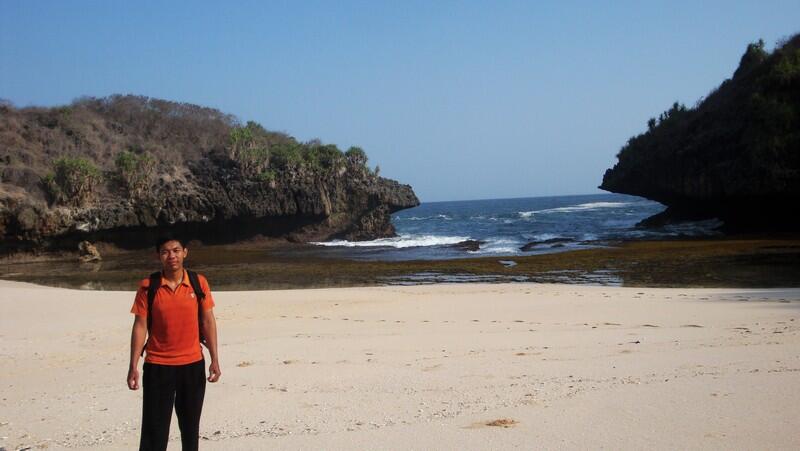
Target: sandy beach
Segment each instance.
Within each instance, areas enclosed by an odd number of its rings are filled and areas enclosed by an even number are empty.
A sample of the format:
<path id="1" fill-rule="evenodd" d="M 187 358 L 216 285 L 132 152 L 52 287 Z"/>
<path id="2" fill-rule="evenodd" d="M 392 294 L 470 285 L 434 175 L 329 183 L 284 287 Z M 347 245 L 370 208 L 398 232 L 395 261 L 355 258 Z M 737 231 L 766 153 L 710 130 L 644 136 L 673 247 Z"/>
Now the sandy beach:
<path id="1" fill-rule="evenodd" d="M 797 449 L 800 441 L 800 289 L 737 289 L 625 288 L 522 283 L 319 289 L 215 293 L 223 374 L 220 383 L 208 385 L 201 430 L 204 449 Z M 133 449 L 138 445 L 141 391 L 129 391 L 125 385 L 133 293 L 71 290 L 0 280 L 0 332 L 3 367 L 0 407 L 0 449 Z M 173 418 L 170 449 L 180 449 L 177 421 Z"/>

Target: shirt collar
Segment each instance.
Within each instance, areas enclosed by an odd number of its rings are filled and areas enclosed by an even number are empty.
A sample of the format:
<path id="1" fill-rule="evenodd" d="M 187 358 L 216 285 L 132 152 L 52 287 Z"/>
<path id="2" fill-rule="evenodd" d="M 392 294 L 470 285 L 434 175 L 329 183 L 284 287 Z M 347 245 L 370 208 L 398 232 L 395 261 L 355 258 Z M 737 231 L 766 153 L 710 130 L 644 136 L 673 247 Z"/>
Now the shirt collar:
<path id="1" fill-rule="evenodd" d="M 189 280 L 187 271 L 184 269 L 181 283 L 178 285 L 181 285 L 190 286 L 190 282 Z M 161 286 L 167 285 L 166 280 L 163 275 L 163 271 L 162 273 L 161 282 Z"/>

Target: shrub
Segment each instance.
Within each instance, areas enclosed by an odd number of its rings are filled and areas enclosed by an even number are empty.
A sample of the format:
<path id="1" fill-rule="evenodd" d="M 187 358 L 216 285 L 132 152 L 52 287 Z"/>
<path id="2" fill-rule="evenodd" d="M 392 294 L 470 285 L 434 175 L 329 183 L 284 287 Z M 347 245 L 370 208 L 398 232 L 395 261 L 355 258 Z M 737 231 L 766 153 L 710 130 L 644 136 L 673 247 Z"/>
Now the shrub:
<path id="1" fill-rule="evenodd" d="M 240 153 L 251 146 L 253 142 L 253 134 L 251 129 L 247 127 L 236 127 L 231 130 L 229 140 L 229 155 L 231 159 L 238 162 Z"/>
<path id="2" fill-rule="evenodd" d="M 276 167 L 284 169 L 292 167 L 298 167 L 302 165 L 303 159 L 301 152 L 301 146 L 298 144 L 286 143 L 288 144 L 278 145 L 271 148 L 271 159 Z"/>
<path id="3" fill-rule="evenodd" d="M 250 120 L 244 127 L 236 127 L 231 130 L 229 140 L 229 155 L 231 159 L 237 163 L 242 174 L 248 178 L 256 178 L 265 170 L 269 167 L 270 160 L 269 141 L 270 134 L 259 124 Z"/>
<path id="4" fill-rule="evenodd" d="M 130 197 L 135 198 L 140 198 L 146 193 L 150 186 L 155 172 L 155 159 L 151 154 L 147 153 L 137 154 L 131 151 L 123 151 L 116 157 L 115 164 L 117 173 L 116 174 L 121 184 L 127 191 Z"/>
<path id="5" fill-rule="evenodd" d="M 239 151 L 237 160 L 242 174 L 247 177 L 252 177 L 257 176 L 265 170 L 269 165 L 269 159 L 270 155 L 268 149 L 265 147 L 248 147 Z"/>
<path id="6" fill-rule="evenodd" d="M 275 181 L 277 177 L 276 171 L 269 169 L 260 173 L 256 178 L 259 181 L 265 183 L 271 183 Z"/>
<path id="7" fill-rule="evenodd" d="M 79 157 L 63 157 L 56 160 L 53 165 L 54 171 L 42 179 L 43 186 L 54 203 L 75 206 L 81 206 L 93 200 L 96 193 L 96 189 L 101 179 L 101 174 L 97 167 L 90 161 Z"/>
<path id="8" fill-rule="evenodd" d="M 303 160 L 306 166 L 316 170 L 329 170 L 335 167 L 339 162 L 344 161 L 345 158 L 342 152 L 334 145 L 314 145 L 316 146 L 305 147 L 303 150 Z"/>
<path id="9" fill-rule="evenodd" d="M 355 166 L 365 166 L 368 160 L 367 156 L 363 149 L 359 147 L 350 147 L 345 153 L 348 163 Z"/>

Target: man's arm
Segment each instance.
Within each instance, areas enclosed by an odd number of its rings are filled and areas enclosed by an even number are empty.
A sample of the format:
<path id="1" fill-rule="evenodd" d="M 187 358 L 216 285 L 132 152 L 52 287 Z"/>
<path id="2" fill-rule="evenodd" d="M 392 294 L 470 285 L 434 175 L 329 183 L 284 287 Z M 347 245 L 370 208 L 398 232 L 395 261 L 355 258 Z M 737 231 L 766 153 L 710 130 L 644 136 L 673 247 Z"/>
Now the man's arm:
<path id="1" fill-rule="evenodd" d="M 208 381 L 213 383 L 218 381 L 221 375 L 221 372 L 219 364 L 217 340 L 217 331 L 216 320 L 213 312 L 213 308 L 202 311 L 202 322 L 203 334 L 205 338 L 207 347 L 209 351 L 211 359 L 211 363 L 209 367 L 209 374 Z"/>
<path id="2" fill-rule="evenodd" d="M 127 380 L 129 389 L 136 390 L 139 388 L 139 378 L 138 363 L 144 346 L 147 333 L 147 321 L 145 316 L 135 315 L 131 335 L 131 345 L 130 362 Z"/>

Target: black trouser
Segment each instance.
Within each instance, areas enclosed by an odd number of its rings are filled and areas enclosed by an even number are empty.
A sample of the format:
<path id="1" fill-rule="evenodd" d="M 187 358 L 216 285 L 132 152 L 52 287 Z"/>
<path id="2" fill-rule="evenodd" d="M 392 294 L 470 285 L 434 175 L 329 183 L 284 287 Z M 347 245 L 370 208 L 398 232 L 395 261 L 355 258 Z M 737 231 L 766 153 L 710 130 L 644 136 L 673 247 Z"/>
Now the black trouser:
<path id="1" fill-rule="evenodd" d="M 204 359 L 194 363 L 174 366 L 156 364 L 145 362 L 143 366 L 143 412 L 140 450 L 166 450 L 169 434 L 173 405 L 177 416 L 181 433 L 182 449 L 186 451 L 198 449 L 199 433 L 199 426 L 206 384 Z"/>

